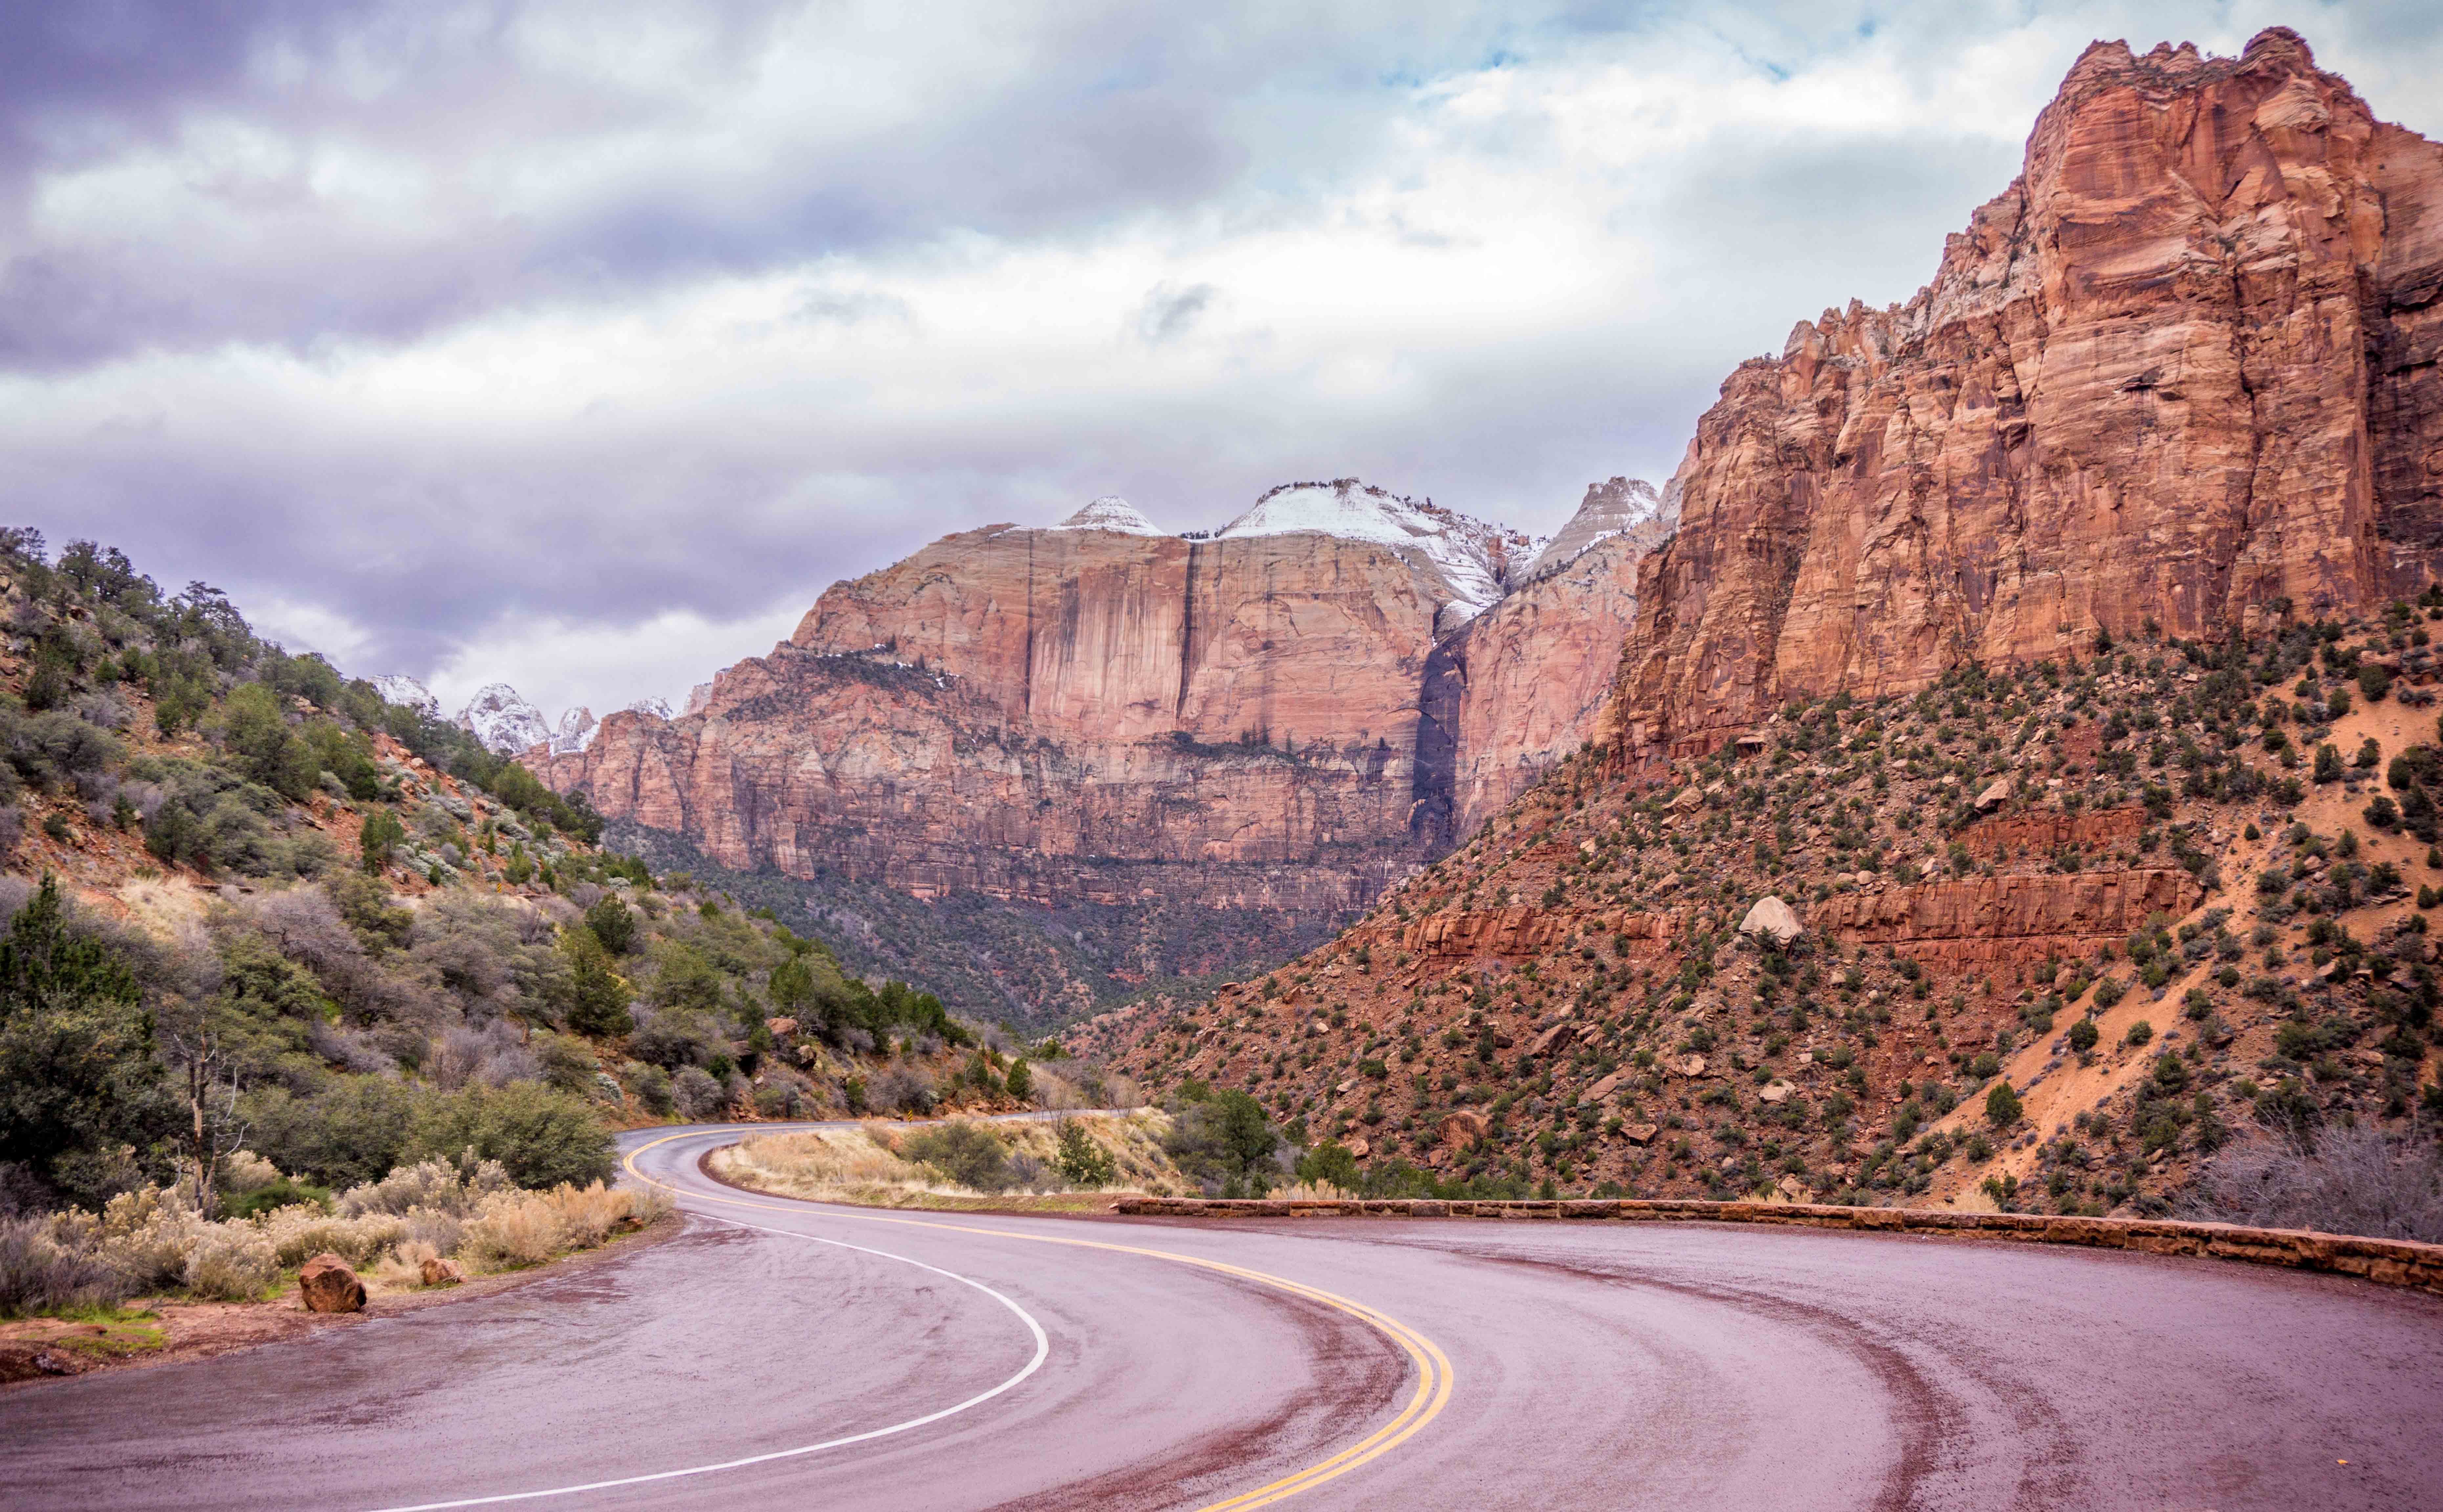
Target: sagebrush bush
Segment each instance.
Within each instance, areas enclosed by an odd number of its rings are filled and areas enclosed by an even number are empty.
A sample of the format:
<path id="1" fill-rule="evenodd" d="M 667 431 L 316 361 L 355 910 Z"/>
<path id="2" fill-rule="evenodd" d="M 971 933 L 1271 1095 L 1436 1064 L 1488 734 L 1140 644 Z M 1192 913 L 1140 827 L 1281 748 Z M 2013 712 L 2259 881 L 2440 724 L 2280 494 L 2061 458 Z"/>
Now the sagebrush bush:
<path id="1" fill-rule="evenodd" d="M 337 1199 L 340 1213 L 352 1217 L 373 1212 L 403 1216 L 421 1209 L 460 1218 L 472 1214 L 486 1198 L 514 1186 L 505 1168 L 493 1159 L 478 1159 L 462 1166 L 435 1158 L 398 1167 L 378 1181 L 351 1188 Z"/>
<path id="2" fill-rule="evenodd" d="M 260 1220 L 262 1230 L 274 1248 L 280 1265 L 295 1267 L 321 1252 L 336 1253 L 352 1266 L 362 1266 L 409 1235 L 407 1218 L 383 1212 L 352 1217 L 338 1215 L 311 1206 L 293 1206 L 274 1211 Z"/>
<path id="3" fill-rule="evenodd" d="M 0 1318 L 15 1318 L 32 1313 L 117 1305 L 133 1294 L 123 1274 L 84 1243 L 64 1242 L 51 1217 L 33 1215 L 0 1220 Z"/>
<path id="4" fill-rule="evenodd" d="M 245 1301 L 259 1297 L 279 1278 L 281 1260 L 270 1236 L 248 1222 L 203 1225 L 191 1245 L 182 1268 L 182 1279 L 190 1293 L 208 1300 Z"/>

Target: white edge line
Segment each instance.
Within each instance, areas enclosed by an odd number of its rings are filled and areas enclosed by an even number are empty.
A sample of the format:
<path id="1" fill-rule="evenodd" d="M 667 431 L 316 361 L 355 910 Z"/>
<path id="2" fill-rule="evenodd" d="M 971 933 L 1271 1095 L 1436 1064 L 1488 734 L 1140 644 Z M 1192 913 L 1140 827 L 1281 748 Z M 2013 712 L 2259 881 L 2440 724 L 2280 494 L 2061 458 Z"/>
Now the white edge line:
<path id="1" fill-rule="evenodd" d="M 725 1471 L 829 1450 L 904 1432 L 950 1417 L 1010 1391 L 1035 1374 L 1048 1358 L 1048 1336 L 1038 1321 L 1009 1297 L 970 1278 L 901 1255 L 843 1242 L 699 1213 L 700 1217 L 762 1232 L 822 1244 L 896 1261 L 944 1277 L 981 1291 L 1005 1306 L 1024 1323 L 1035 1339 L 1035 1353 L 1027 1364 L 1009 1378 L 970 1398 L 930 1413 L 890 1426 L 819 1443 L 711 1464 L 552 1488 L 413 1504 L 382 1509 L 386 1512 L 429 1512 L 566 1496 Z"/>

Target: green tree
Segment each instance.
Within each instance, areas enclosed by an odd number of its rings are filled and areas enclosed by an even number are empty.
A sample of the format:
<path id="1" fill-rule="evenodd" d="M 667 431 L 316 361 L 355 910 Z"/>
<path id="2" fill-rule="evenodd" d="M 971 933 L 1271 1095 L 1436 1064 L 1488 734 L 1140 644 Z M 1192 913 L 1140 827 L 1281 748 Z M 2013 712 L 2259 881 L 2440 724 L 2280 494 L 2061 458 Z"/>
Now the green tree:
<path id="1" fill-rule="evenodd" d="M 1345 1191 L 1358 1191 L 1360 1179 L 1356 1159 L 1352 1152 L 1335 1140 L 1327 1139 L 1298 1157 L 1295 1174 L 1302 1182 L 1328 1184 Z"/>
<path id="2" fill-rule="evenodd" d="M 2021 1100 L 2007 1082 L 2000 1082 L 1988 1091 L 1985 1108 L 1987 1120 L 1997 1129 L 2007 1129 L 2016 1124 L 2024 1115 Z"/>
<path id="3" fill-rule="evenodd" d="M 290 730 L 277 694 L 260 683 L 248 683 L 231 689 L 226 701 L 223 716 L 223 741 L 240 773 L 293 800 L 303 800 L 312 792 L 321 766 L 311 746 Z"/>
<path id="4" fill-rule="evenodd" d="M 404 827 L 395 812 L 386 808 L 377 808 L 365 816 L 359 831 L 359 847 L 363 868 L 369 874 L 380 872 L 389 865 L 395 848 L 405 838 Z"/>
<path id="5" fill-rule="evenodd" d="M 615 1170 L 610 1135 L 584 1100 L 534 1082 L 520 1081 L 496 1089 L 476 1083 L 458 1095 L 432 1097 L 419 1108 L 408 1156 L 458 1158 L 470 1148 L 478 1157 L 499 1160 L 520 1186 L 538 1188 L 611 1179 Z"/>
<path id="6" fill-rule="evenodd" d="M 55 878 L 46 875 L 33 897 L 17 912 L 0 944 L 0 1161 L 22 1162 L 57 1189 L 81 1201 L 97 1202 L 137 1179 L 176 1127 L 177 1107 L 156 1055 L 153 1022 L 129 964 L 98 940 L 70 933 Z"/>
<path id="7" fill-rule="evenodd" d="M 584 923 L 603 947 L 614 956 L 627 955 L 634 947 L 637 929 L 635 916 L 617 896 L 604 896 L 585 911 Z"/>
<path id="8" fill-rule="evenodd" d="M 1111 1184 L 1116 1177 L 1116 1166 L 1111 1155 L 1094 1141 L 1080 1120 L 1062 1119 L 1057 1127 L 1058 1142 L 1056 1164 L 1064 1180 L 1078 1188 L 1099 1188 Z"/>
<path id="9" fill-rule="evenodd" d="M 1016 1100 L 1024 1101 L 1030 1098 L 1032 1091 L 1032 1075 L 1027 1060 L 1021 1056 L 1013 1063 L 1008 1073 L 1005 1085 L 1008 1096 Z"/>
<path id="10" fill-rule="evenodd" d="M 613 967 L 607 950 L 590 928 L 581 924 L 562 932 L 559 945 L 570 967 L 570 983 L 566 1020 L 570 1029 L 597 1039 L 628 1033 L 634 1024 L 628 1006 L 632 996 L 630 985 Z"/>

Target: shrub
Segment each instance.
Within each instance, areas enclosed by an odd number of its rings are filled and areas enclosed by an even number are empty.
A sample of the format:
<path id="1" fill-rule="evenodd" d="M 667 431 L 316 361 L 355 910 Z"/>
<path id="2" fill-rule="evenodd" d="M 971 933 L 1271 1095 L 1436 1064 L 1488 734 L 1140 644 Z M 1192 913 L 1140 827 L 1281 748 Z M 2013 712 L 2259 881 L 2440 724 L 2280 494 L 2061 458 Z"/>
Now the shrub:
<path id="1" fill-rule="evenodd" d="M 2195 1216 L 2275 1229 L 2297 1229 L 2433 1243 L 2443 1242 L 2443 1152 L 2428 1131 L 2415 1126 L 2389 1136 L 2372 1123 L 2325 1127 L 2311 1140 L 2299 1134 L 2264 1133 L 2223 1149 L 2203 1171 L 2189 1208 Z"/>
<path id="2" fill-rule="evenodd" d="M 181 1277 L 189 1290 L 200 1298 L 227 1301 L 245 1301 L 259 1298 L 278 1278 L 281 1260 L 270 1236 L 249 1223 L 234 1222 L 206 1226 L 196 1234 L 185 1257 Z"/>
<path id="3" fill-rule="evenodd" d="M 2101 1010 L 2108 1010 L 2122 1000 L 2126 992 L 2126 984 L 2117 978 L 2107 978 L 2096 984 L 2093 1000 L 2095 1007 Z"/>
<path id="4" fill-rule="evenodd" d="M 2073 1050 L 2083 1054 L 2091 1050 L 2100 1039 L 2100 1031 L 2092 1019 L 2082 1018 L 2071 1026 L 2067 1034 L 2067 1041 Z"/>
<path id="5" fill-rule="evenodd" d="M 1997 1084 L 1987 1093 L 1985 1111 L 1988 1121 L 1998 1129 L 2007 1129 L 2017 1123 L 2024 1114 L 2020 1098 L 2006 1082 Z"/>
<path id="6" fill-rule="evenodd" d="M 1033 1078 L 1027 1060 L 1022 1056 L 1015 1060 L 1010 1068 L 1005 1084 L 1006 1094 L 1014 1100 L 1026 1101 L 1031 1097 L 1033 1088 Z"/>
<path id="7" fill-rule="evenodd" d="M 904 1142 L 901 1152 L 906 1158 L 932 1167 L 956 1185 L 983 1193 L 1002 1192 L 1010 1183 L 1007 1147 L 987 1126 L 964 1120 L 955 1120 L 917 1132 Z"/>
<path id="8" fill-rule="evenodd" d="M 0 1218 L 0 1320 L 30 1314 L 118 1305 L 134 1293 L 125 1274 L 70 1233 L 64 1239 L 59 1223 L 44 1215 Z"/>
<path id="9" fill-rule="evenodd" d="M 726 1105 L 726 1098 L 722 1084 L 706 1071 L 694 1066 L 686 1066 L 670 1079 L 671 1097 L 680 1117 L 690 1121 L 701 1121 L 717 1116 Z"/>
<path id="10" fill-rule="evenodd" d="M 2141 1047 L 2149 1043 L 2153 1037 L 2154 1031 L 2150 1022 L 2141 1019 L 2132 1024 L 2124 1037 L 2124 1043 L 2132 1047 Z"/>
<path id="11" fill-rule="evenodd" d="M 480 1158 L 498 1161 L 520 1187 L 537 1188 L 610 1179 L 614 1173 L 611 1138 L 585 1100 L 530 1082 L 515 1082 L 495 1090 L 477 1084 L 453 1096 L 436 1096 L 426 1102 L 417 1120 L 413 1149 L 437 1156 L 471 1150 Z"/>
<path id="12" fill-rule="evenodd" d="M 495 1160 L 478 1160 L 464 1168 L 443 1159 L 428 1159 L 395 1168 L 379 1180 L 354 1187 L 340 1195 L 336 1206 L 342 1215 L 352 1217 L 369 1214 L 404 1215 L 419 1210 L 442 1212 L 460 1217 L 470 1215 L 487 1197 L 514 1188 L 506 1168 Z"/>

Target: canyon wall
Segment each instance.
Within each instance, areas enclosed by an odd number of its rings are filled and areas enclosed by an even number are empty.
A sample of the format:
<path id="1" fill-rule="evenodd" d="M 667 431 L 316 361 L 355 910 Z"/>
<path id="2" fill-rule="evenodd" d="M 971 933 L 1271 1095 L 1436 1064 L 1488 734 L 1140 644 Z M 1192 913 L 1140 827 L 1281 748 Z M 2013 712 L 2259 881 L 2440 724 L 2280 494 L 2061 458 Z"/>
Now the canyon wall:
<path id="1" fill-rule="evenodd" d="M 1172 902 L 1312 915 L 1355 908 L 1588 738 L 1630 621 L 1635 560 L 1661 532 L 1654 490 L 1618 479 L 1593 489 L 1570 536 L 1537 556 L 1526 537 L 1347 482 L 1277 489 L 1234 525 L 1202 538 L 1161 533 L 1118 501 L 1100 501 L 1053 529 L 994 526 L 944 537 L 897 564 L 827 591 L 785 644 L 720 673 L 697 711 L 674 720 L 615 713 L 581 751 L 531 751 L 525 758 L 558 789 L 584 792 L 603 814 L 683 835 L 722 866 L 809 877 L 823 871 L 929 897 L 968 890 L 1038 904 Z"/>
<path id="2" fill-rule="evenodd" d="M 1711 750 L 1792 697 L 1915 690 L 1963 660 L 2027 661 L 2089 651 L 2099 632 L 2210 636 L 2280 617 L 2340 614 L 2426 583 L 2443 534 L 2443 147 L 2374 118 L 2342 79 L 2318 71 L 2304 41 L 2277 27 L 2230 60 L 2165 46 L 2139 58 L 2118 42 L 2091 46 L 2033 127 L 2021 177 L 1950 238 L 1935 280 L 1905 304 L 1875 312 L 1857 305 L 1797 324 L 1781 355 L 1741 363 L 1701 421 L 1675 480 L 1682 516 L 1676 538 L 1644 561 L 1610 735 L 1642 758 Z"/>

